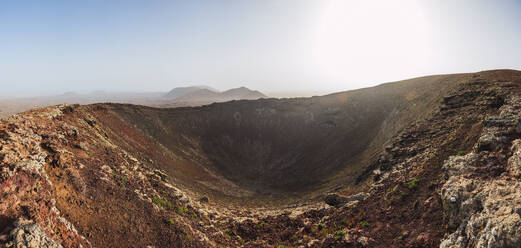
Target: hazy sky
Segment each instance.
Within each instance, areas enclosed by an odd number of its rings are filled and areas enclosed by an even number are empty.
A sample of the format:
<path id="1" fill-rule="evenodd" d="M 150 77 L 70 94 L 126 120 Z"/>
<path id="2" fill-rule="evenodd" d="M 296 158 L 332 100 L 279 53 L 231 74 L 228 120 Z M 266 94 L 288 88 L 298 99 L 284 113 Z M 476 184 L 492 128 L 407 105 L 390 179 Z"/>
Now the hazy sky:
<path id="1" fill-rule="evenodd" d="M 1 95 L 24 92 L 49 94 L 70 91 L 106 90 L 111 91 L 165 91 L 177 86 L 206 84 L 221 89 L 244 86 L 268 92 L 297 90 L 302 91 L 330 92 L 370 86 L 384 82 L 431 74 L 467 72 L 498 68 L 521 69 L 521 1 L 438 0 L 426 1 L 390 0 L 374 1 L 309 0 L 181 1 L 124 0 L 118 1 L 24 1 L 15 0 L 0 2 L 0 75 Z"/>

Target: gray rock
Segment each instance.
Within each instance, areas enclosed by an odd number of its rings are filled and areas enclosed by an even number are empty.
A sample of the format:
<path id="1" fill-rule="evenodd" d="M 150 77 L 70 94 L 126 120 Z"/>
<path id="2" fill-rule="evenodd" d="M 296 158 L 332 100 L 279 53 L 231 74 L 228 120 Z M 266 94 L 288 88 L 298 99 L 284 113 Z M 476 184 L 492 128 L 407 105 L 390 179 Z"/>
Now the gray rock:
<path id="1" fill-rule="evenodd" d="M 209 198 L 206 196 L 204 196 L 200 198 L 199 201 L 203 203 L 208 203 L 209 202 Z"/>
<path id="2" fill-rule="evenodd" d="M 517 179 L 520 175 L 521 155 L 521 140 L 513 140 L 511 147 L 505 135 L 513 130 L 517 133 L 517 127 L 521 118 L 521 98 L 516 97 L 508 100 L 506 104 L 501 107 L 499 116 L 489 117 L 485 122 L 485 126 L 474 152 L 466 156 L 452 157 L 445 161 L 444 167 L 449 178 L 442 187 L 440 193 L 443 205 L 444 213 L 448 225 L 457 230 L 441 240 L 440 248 L 456 247 L 462 248 L 467 247 L 493 248 L 506 247 L 521 247 L 521 218 L 520 214 L 521 198 L 521 182 Z M 476 158 L 490 159 L 491 163 L 497 163 L 496 155 L 486 150 L 511 151 L 511 156 L 506 164 L 506 172 L 500 177 L 494 177 L 489 180 L 471 176 L 475 167 L 480 165 L 475 163 Z M 496 166 L 505 166 L 501 163 Z"/>
<path id="3" fill-rule="evenodd" d="M 367 193 L 362 192 L 348 197 L 347 198 L 347 202 L 356 201 L 360 201 L 365 199 L 368 195 Z"/>
<path id="4" fill-rule="evenodd" d="M 329 205 L 337 208 L 342 206 L 346 204 L 347 203 L 355 201 L 360 201 L 364 199 L 368 196 L 368 194 L 364 192 L 353 195 L 351 195 L 347 197 L 339 195 L 335 193 L 328 194 L 325 198 L 325 203 Z"/>
<path id="5" fill-rule="evenodd" d="M 331 193 L 326 196 L 324 202 L 329 205 L 337 208 L 343 206 L 346 202 L 347 204 L 347 198 L 343 196 L 341 196 L 335 193 Z"/>
<path id="6" fill-rule="evenodd" d="M 13 248 L 40 248 L 38 247 L 47 248 L 61 248 L 62 246 L 47 236 L 46 233 L 42 230 L 38 224 L 32 221 L 24 219 L 19 219 L 14 222 L 15 228 L 11 231 L 9 237 L 10 241 L 7 243 L 6 247 Z"/>

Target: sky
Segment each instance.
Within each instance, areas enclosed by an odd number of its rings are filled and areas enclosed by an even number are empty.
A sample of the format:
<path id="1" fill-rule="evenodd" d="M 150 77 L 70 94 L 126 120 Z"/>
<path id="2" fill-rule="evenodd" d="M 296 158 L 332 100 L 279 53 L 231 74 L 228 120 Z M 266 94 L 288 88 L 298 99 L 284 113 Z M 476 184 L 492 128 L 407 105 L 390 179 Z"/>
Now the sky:
<path id="1" fill-rule="evenodd" d="M 509 0 L 402 0 L 398 1 L 380 0 L 279 0 L 137 1 L 129 0 L 51 1 L 7 0 L 0 3 L 0 95 L 41 94 L 57 94 L 70 91 L 85 92 L 100 90 L 146 92 L 167 91 L 175 87 L 191 85 L 207 85 L 220 89 L 244 86 L 270 93 L 283 92 L 311 92 L 319 94 L 373 86 L 381 83 L 425 75 L 479 71 L 500 68 L 521 69 L 521 1 Z"/>

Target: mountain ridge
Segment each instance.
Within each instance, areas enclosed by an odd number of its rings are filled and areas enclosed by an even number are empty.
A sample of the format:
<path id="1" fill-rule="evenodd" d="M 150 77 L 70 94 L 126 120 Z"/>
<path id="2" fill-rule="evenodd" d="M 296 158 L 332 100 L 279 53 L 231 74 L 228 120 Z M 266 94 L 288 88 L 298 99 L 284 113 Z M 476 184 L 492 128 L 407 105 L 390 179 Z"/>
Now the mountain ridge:
<path id="1" fill-rule="evenodd" d="M 244 87 L 233 88 L 222 92 L 219 92 L 208 88 L 196 87 L 185 87 L 183 88 L 176 88 L 169 92 L 165 97 L 171 100 L 182 102 L 221 102 L 233 100 L 255 100 L 260 98 L 264 98 L 267 96 L 256 90 L 254 91 Z"/>

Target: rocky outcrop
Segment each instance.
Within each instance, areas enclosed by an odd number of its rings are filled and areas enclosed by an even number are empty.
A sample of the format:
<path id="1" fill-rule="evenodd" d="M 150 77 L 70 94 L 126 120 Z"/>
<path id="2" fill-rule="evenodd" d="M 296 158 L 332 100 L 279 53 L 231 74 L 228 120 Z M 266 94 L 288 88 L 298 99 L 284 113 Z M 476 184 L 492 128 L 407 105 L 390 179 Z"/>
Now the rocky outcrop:
<path id="1" fill-rule="evenodd" d="M 446 248 L 451 247 L 521 247 L 521 190 L 520 174 L 521 166 L 519 158 L 521 140 L 516 139 L 521 133 L 520 125 L 521 121 L 521 98 L 513 95 L 500 109 L 499 115 L 487 117 L 484 122 L 485 127 L 479 139 L 472 152 L 463 156 L 454 156 L 448 159 L 444 165 L 448 178 L 447 182 L 442 186 L 440 193 L 443 202 L 445 217 L 448 225 L 457 230 L 445 238 L 441 243 L 440 247 Z"/>
<path id="2" fill-rule="evenodd" d="M 2 198 L 0 202 L 0 217 L 11 219 L 27 218 L 32 223 L 22 220 L 3 224 L 4 232 L 14 229 L 10 235 L 14 240 L 13 247 L 18 247 L 18 241 L 22 242 L 20 247 L 38 247 L 39 245 L 53 247 L 54 241 L 65 246 L 77 246 L 90 247 L 90 243 L 82 236 L 78 234 L 74 226 L 61 216 L 60 212 L 56 207 L 56 201 L 53 196 L 53 186 L 44 167 L 47 163 L 48 154 L 42 148 L 42 137 L 36 129 L 56 120 L 67 110 L 68 106 L 63 105 L 32 112 L 30 118 L 26 115 L 16 115 L 7 119 L 7 121 L 0 123 L 0 174 L 0 194 Z"/>
<path id="3" fill-rule="evenodd" d="M 47 235 L 40 227 L 39 224 L 25 219 L 19 219 L 13 223 L 14 227 L 10 234 L 10 241 L 6 245 L 7 248 L 62 248 L 62 246 L 51 239 Z"/>

